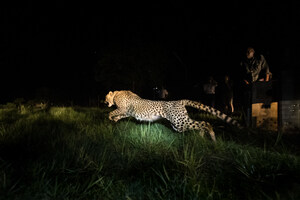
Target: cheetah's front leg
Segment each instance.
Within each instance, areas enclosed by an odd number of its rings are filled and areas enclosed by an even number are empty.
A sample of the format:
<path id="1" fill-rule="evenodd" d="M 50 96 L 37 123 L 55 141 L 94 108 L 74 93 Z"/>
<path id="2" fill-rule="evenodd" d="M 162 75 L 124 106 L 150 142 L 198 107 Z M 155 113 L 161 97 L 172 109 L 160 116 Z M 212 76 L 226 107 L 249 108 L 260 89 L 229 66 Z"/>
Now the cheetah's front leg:
<path id="1" fill-rule="evenodd" d="M 120 109 L 117 109 L 109 113 L 109 119 L 116 122 L 121 119 L 124 118 L 128 117 L 128 116 L 124 111 Z"/>

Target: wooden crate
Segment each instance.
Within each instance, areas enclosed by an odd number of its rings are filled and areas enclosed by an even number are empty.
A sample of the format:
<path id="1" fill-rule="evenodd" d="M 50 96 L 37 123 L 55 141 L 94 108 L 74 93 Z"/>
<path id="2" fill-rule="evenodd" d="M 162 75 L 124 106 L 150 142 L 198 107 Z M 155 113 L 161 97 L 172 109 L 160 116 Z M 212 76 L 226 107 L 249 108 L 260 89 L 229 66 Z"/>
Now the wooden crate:
<path id="1" fill-rule="evenodd" d="M 256 103 L 252 104 L 252 126 L 266 130 L 278 131 L 278 102 L 272 102 L 269 107 L 265 107 L 263 103 Z"/>

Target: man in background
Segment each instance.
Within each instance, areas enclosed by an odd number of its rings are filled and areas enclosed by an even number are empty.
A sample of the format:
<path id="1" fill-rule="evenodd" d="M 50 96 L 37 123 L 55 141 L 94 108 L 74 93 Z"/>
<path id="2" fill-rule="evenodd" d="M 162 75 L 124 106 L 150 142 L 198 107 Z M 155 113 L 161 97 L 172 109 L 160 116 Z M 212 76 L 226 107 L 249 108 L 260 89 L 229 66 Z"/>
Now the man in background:
<path id="1" fill-rule="evenodd" d="M 258 82 L 266 82 L 270 81 L 272 77 L 272 73 L 270 71 L 269 66 L 264 56 L 260 54 L 256 54 L 254 48 L 250 47 L 248 47 L 246 51 L 246 56 L 242 61 L 240 64 L 243 68 L 243 73 L 242 78 L 245 84 L 244 91 L 243 89 L 244 95 L 243 109 L 245 116 L 246 125 L 249 126 L 251 125 L 251 121 L 252 93 L 252 89 L 253 83 Z"/>
<path id="2" fill-rule="evenodd" d="M 263 55 L 259 54 L 255 54 L 255 50 L 251 47 L 248 47 L 246 53 L 246 57 L 241 63 L 241 65 L 244 69 L 245 70 L 244 77 L 243 77 L 246 84 L 255 83 L 253 82 L 260 81 L 268 81 L 271 79 L 272 75 L 272 74 L 269 69 L 269 66 L 266 60 Z"/>

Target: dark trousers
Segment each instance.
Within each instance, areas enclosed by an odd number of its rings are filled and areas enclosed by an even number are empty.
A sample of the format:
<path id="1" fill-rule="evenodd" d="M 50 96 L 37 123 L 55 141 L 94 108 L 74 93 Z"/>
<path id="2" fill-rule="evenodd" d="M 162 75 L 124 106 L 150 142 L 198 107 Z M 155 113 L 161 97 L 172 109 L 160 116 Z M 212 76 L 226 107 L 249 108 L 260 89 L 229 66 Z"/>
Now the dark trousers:
<path id="1" fill-rule="evenodd" d="M 251 126 L 251 122 L 252 108 L 252 88 L 253 87 L 250 86 L 246 87 L 244 91 L 243 108 L 243 112 L 246 126 L 249 127 Z"/>
<path id="2" fill-rule="evenodd" d="M 215 107 L 215 94 L 206 94 L 205 97 L 205 104 L 212 107 Z"/>

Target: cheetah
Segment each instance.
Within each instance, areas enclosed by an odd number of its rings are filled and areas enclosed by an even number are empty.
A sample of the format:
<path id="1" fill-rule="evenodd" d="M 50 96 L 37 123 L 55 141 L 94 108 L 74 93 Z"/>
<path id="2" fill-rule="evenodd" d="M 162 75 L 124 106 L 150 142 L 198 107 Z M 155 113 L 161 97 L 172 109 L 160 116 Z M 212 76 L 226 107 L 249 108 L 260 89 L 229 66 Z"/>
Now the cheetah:
<path id="1" fill-rule="evenodd" d="M 185 106 L 189 106 L 201 110 L 208 112 L 227 122 L 237 126 L 241 127 L 239 123 L 235 120 L 223 113 L 213 108 L 200 103 L 195 101 L 188 100 L 166 101 L 156 101 L 144 99 L 140 97 L 136 94 L 128 90 L 124 90 L 120 91 L 111 91 L 106 95 L 105 102 L 110 107 L 114 105 L 118 108 L 109 113 L 109 119 L 116 122 L 123 118 L 129 117 L 133 117 L 138 120 L 143 121 L 153 122 L 159 119 L 163 118 L 168 120 L 175 131 L 180 132 L 184 132 L 188 130 L 199 130 L 202 137 L 204 136 L 204 133 L 209 133 L 213 141 L 216 141 L 215 134 L 212 127 L 208 122 L 202 121 L 196 121 L 190 118 L 186 109 Z"/>

